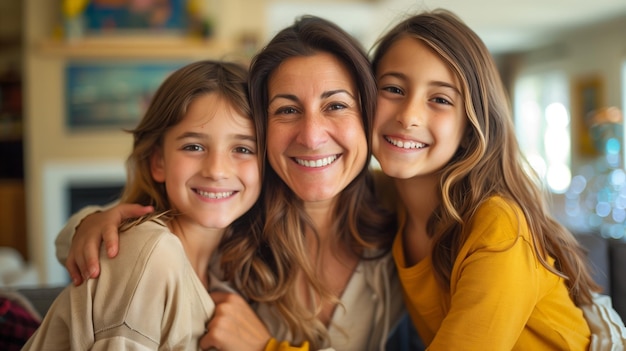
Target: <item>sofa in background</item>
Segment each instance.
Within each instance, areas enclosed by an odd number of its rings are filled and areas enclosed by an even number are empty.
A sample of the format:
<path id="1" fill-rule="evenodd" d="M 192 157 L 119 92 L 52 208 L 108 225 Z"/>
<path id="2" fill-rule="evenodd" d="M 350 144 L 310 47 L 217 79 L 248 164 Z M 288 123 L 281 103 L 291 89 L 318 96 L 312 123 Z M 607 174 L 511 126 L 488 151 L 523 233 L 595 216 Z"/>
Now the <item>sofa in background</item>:
<path id="1" fill-rule="evenodd" d="M 623 320 L 626 320 L 626 241 L 613 239 L 607 239 L 595 234 L 584 233 L 576 235 L 577 239 L 587 250 L 587 254 L 592 271 L 594 279 L 603 289 L 603 294 L 610 295 L 612 300 L 613 306 Z"/>

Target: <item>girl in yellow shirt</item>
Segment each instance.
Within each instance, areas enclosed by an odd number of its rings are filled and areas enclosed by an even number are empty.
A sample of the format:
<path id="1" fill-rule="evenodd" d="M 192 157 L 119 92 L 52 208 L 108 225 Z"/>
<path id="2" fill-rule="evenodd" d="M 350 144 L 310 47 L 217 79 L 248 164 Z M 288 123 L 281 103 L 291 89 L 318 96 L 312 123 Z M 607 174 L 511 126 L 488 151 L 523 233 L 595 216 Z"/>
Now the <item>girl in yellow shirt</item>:
<path id="1" fill-rule="evenodd" d="M 591 279 L 582 250 L 573 236 L 552 218 L 536 182 L 527 171 L 515 137 L 509 105 L 496 67 L 486 47 L 477 35 L 452 13 L 440 10 L 417 15 L 407 19 L 392 29 L 378 42 L 373 60 L 373 67 L 378 84 L 378 101 L 373 133 L 373 151 L 384 172 L 393 178 L 403 207 L 399 210 L 400 228 L 393 247 L 393 253 L 412 320 L 428 350 L 583 350 L 588 348 L 590 331 L 579 305 L 590 302 L 592 291 L 598 287 Z"/>

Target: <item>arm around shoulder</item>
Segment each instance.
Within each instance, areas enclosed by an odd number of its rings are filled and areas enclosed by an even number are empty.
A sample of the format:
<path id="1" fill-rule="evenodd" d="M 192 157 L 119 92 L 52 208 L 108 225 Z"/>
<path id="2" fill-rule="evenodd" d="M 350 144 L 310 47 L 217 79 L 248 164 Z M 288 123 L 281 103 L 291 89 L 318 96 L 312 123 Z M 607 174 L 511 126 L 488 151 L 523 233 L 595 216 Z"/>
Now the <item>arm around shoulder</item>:
<path id="1" fill-rule="evenodd" d="M 56 257 L 63 266 L 67 259 L 71 245 L 72 240 L 76 232 L 76 229 L 81 222 L 90 214 L 106 209 L 106 207 L 98 206 L 88 206 L 83 208 L 71 216 L 66 224 L 58 234 L 55 240 L 56 252 Z"/>

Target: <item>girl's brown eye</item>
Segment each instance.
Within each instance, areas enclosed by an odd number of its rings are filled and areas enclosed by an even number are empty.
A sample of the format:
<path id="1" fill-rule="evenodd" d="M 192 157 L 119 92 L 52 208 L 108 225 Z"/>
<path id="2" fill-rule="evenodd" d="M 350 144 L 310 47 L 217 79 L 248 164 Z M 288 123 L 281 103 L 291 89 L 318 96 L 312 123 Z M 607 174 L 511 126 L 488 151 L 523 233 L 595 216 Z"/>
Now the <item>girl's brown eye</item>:
<path id="1" fill-rule="evenodd" d="M 191 144 L 189 145 L 184 145 L 182 149 L 186 151 L 202 151 L 203 149 L 203 147 L 199 145 L 195 144 Z"/>
<path id="2" fill-rule="evenodd" d="M 238 147 L 234 150 L 238 153 L 247 154 L 254 154 L 254 151 L 252 149 L 245 147 Z"/>
<path id="3" fill-rule="evenodd" d="M 396 87 L 390 86 L 392 87 L 386 87 L 382 88 L 382 90 L 395 94 L 402 94 L 402 90 Z"/>
<path id="4" fill-rule="evenodd" d="M 439 98 L 433 98 L 432 100 L 437 103 L 441 104 L 452 105 L 452 103 L 446 99 L 445 98 L 441 98 L 437 97 Z"/>

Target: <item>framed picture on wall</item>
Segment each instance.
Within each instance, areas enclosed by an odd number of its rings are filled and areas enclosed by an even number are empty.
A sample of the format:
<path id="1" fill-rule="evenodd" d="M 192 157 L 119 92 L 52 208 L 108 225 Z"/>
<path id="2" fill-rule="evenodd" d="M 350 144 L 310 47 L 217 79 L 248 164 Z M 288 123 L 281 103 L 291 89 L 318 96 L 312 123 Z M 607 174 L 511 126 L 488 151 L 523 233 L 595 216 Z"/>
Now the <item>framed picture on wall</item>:
<path id="1" fill-rule="evenodd" d="M 66 67 L 65 73 L 66 79 L 66 125 L 69 130 L 106 128 L 110 129 L 133 128 L 143 115 L 153 95 L 158 87 L 170 73 L 189 62 L 123 62 L 91 61 L 89 62 L 70 62 Z"/>
<path id="2" fill-rule="evenodd" d="M 573 109 L 573 126 L 575 138 L 572 140 L 578 153 L 584 156 L 593 156 L 599 154 L 594 146 L 590 131 L 590 126 L 595 112 L 605 104 L 604 86 L 602 78 L 598 76 L 587 76 L 577 80 L 574 84 L 572 105 Z"/>
<path id="3" fill-rule="evenodd" d="M 187 9 L 188 0 L 144 0 L 140 1 L 132 0 L 92 0 L 87 5 L 83 14 L 86 34 L 107 34 L 147 32 L 168 32 L 181 33 L 185 31 L 189 23 L 189 13 Z"/>

